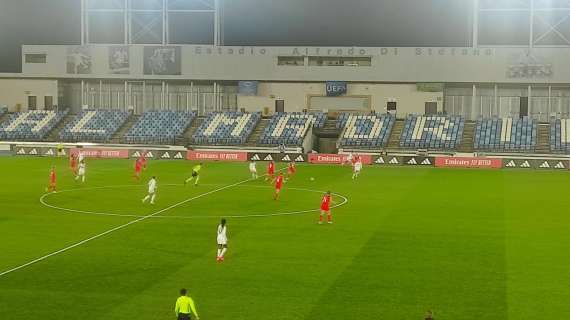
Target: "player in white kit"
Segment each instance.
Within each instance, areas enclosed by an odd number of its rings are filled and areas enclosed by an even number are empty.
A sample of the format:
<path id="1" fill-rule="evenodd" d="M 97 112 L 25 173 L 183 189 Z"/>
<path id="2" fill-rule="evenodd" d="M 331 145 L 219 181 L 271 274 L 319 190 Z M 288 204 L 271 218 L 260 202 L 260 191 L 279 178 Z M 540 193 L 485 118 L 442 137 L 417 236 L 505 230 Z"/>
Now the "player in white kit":
<path id="1" fill-rule="evenodd" d="M 83 152 L 79 152 L 78 155 L 78 162 L 80 163 L 84 161 L 84 154 Z"/>
<path id="2" fill-rule="evenodd" d="M 360 173 L 362 168 L 362 164 L 361 160 L 357 160 L 359 161 L 356 161 L 353 168 L 353 172 L 352 179 L 357 179 Z"/>
<path id="3" fill-rule="evenodd" d="M 256 162 L 252 160 L 249 165 L 249 169 L 252 176 L 252 179 L 257 179 L 258 177 L 256 166 Z"/>
<path id="4" fill-rule="evenodd" d="M 77 174 L 75 178 L 76 181 L 79 181 L 80 178 L 83 184 L 85 181 L 85 176 L 86 168 L 85 161 L 83 160 L 81 161 L 80 161 Z"/>
<path id="5" fill-rule="evenodd" d="M 221 222 L 218 226 L 217 233 L 217 243 L 218 247 L 217 254 L 217 259 L 215 259 L 219 262 L 224 261 L 224 255 L 227 250 L 227 231 L 226 220 L 221 218 Z"/>
<path id="6" fill-rule="evenodd" d="M 143 204 L 144 203 L 148 200 L 150 199 L 150 204 L 154 204 L 154 202 L 156 194 L 157 184 L 156 177 L 154 176 L 149 180 L 148 185 L 148 193 L 146 197 L 142 199 Z"/>

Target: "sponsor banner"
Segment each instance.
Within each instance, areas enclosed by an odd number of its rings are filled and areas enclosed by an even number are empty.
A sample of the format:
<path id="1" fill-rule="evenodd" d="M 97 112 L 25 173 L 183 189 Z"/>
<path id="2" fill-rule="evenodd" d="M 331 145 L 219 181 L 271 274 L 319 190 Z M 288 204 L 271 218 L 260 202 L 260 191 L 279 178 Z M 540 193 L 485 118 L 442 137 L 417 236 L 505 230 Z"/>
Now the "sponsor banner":
<path id="1" fill-rule="evenodd" d="M 242 162 L 248 161 L 248 154 L 245 152 L 218 151 L 199 151 L 189 150 L 187 153 L 187 160 L 193 160 L 216 161 L 244 161 Z"/>
<path id="2" fill-rule="evenodd" d="M 289 162 L 293 161 L 302 163 L 307 161 L 307 155 L 298 153 L 248 153 L 248 160 L 253 161 L 266 161 L 285 162 Z"/>
<path id="3" fill-rule="evenodd" d="M 57 152 L 57 148 L 47 147 L 29 147 L 15 146 L 13 150 L 13 154 L 18 155 L 35 156 L 39 156 L 54 157 L 58 156 Z M 68 151 L 68 149 L 64 149 L 63 154 L 63 155 L 67 155 Z"/>
<path id="4" fill-rule="evenodd" d="M 565 170 L 569 168 L 569 162 L 566 160 L 535 160 L 534 162 L 536 170 L 537 169 L 544 169 L 561 170 Z"/>
<path id="5" fill-rule="evenodd" d="M 130 158 L 140 158 L 143 154 L 146 159 L 153 159 L 158 158 L 159 153 L 155 150 L 129 150 L 130 156 Z"/>
<path id="6" fill-rule="evenodd" d="M 503 159 L 503 168 L 518 168 L 527 169 L 534 168 L 535 166 L 534 160 L 526 159 Z"/>
<path id="7" fill-rule="evenodd" d="M 379 165 L 402 165 L 404 161 L 404 157 L 394 156 L 376 156 L 372 158 L 372 164 Z"/>
<path id="8" fill-rule="evenodd" d="M 114 149 L 92 148 L 71 148 L 71 154 L 79 154 L 80 151 L 86 158 L 129 158 L 129 150 L 125 149 Z"/>
<path id="9" fill-rule="evenodd" d="M 570 168 L 570 164 L 568 160 L 562 160 L 540 159 L 504 159 L 503 163 L 503 167 L 508 169 L 512 168 L 531 169 L 541 169 L 564 170 Z"/>
<path id="10" fill-rule="evenodd" d="M 434 166 L 435 164 L 435 157 L 430 157 L 414 156 L 411 156 L 407 157 L 403 157 L 402 162 L 403 165 L 424 166 Z"/>
<path id="11" fill-rule="evenodd" d="M 312 153 L 308 155 L 308 159 L 309 163 L 324 164 L 343 164 L 347 162 L 348 154 L 326 154 Z M 358 155 L 361 159 L 363 164 L 372 164 L 372 155 Z"/>
<path id="12" fill-rule="evenodd" d="M 166 151 L 154 151 L 155 159 L 170 160 L 172 159 L 177 160 L 181 160 L 185 159 L 184 153 L 187 151 L 176 151 L 168 150 Z"/>
<path id="13" fill-rule="evenodd" d="M 326 92 L 327 96 L 341 96 L 347 93 L 347 82 L 345 81 L 327 81 L 326 84 Z"/>
<path id="14" fill-rule="evenodd" d="M 445 167 L 468 168 L 502 168 L 502 159 L 494 158 L 472 157 L 437 157 L 435 160 L 435 167 Z"/>

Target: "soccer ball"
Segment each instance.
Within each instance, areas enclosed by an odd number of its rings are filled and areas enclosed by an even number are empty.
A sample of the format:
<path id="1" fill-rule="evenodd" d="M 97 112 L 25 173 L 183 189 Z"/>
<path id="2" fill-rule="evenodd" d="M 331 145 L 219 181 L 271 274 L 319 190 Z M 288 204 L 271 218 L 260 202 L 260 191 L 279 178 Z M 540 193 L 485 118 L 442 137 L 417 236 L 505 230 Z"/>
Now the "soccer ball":
<path id="1" fill-rule="evenodd" d="M 315 180 L 314 177 L 310 177 L 310 181 L 314 181 Z"/>

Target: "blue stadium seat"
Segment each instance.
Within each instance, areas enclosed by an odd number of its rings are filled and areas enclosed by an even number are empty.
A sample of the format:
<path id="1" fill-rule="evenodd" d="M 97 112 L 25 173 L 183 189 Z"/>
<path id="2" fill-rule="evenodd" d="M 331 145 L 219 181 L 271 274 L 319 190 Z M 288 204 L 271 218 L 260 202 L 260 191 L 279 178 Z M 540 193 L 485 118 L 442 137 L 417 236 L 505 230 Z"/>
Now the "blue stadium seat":
<path id="1" fill-rule="evenodd" d="M 387 143 L 395 121 L 395 117 L 390 114 L 379 115 L 381 114 L 361 115 L 344 113 L 339 116 L 337 123 L 337 128 L 343 129 L 340 141 L 340 146 L 343 147 L 370 148 L 375 148 L 384 147 Z"/>
<path id="2" fill-rule="evenodd" d="M 124 138 L 127 143 L 143 143 L 147 144 L 152 143 L 166 144 L 173 143 L 175 138 L 181 136 L 196 116 L 195 112 L 167 111 L 149 111 L 144 113 L 127 133 Z"/>
<path id="3" fill-rule="evenodd" d="M 437 150 L 454 150 L 461 142 L 465 124 L 464 118 L 459 116 L 427 116 L 409 115 L 406 119 L 400 139 L 400 147 L 405 148 L 417 148 Z"/>
<path id="4" fill-rule="evenodd" d="M 550 122 L 550 148 L 552 152 L 563 153 L 570 153 L 570 119 L 557 119 Z"/>
<path id="5" fill-rule="evenodd" d="M 261 113 L 227 112 L 214 112 L 209 115 L 196 131 L 192 138 L 195 144 L 222 145 L 237 145 L 244 144 L 255 128 L 261 118 Z"/>
<path id="6" fill-rule="evenodd" d="M 307 133 L 311 127 L 322 128 L 326 120 L 326 115 L 323 113 L 276 113 L 272 118 L 260 137 L 258 142 L 263 145 L 269 145 L 276 146 L 282 144 L 290 146 L 301 146 Z"/>
<path id="7" fill-rule="evenodd" d="M 474 146 L 475 150 L 495 152 L 534 152 L 537 140 L 537 130 L 538 122 L 526 117 L 522 119 L 505 118 L 483 119 L 478 120 L 476 125 Z"/>
<path id="8" fill-rule="evenodd" d="M 14 113 L 9 115 L 7 120 L 0 126 L 0 139 L 5 140 L 28 140 L 41 140 L 59 123 L 60 123 L 67 113 L 67 110 L 62 112 L 38 110 L 31 111 Z"/>
<path id="9" fill-rule="evenodd" d="M 74 118 L 70 123 L 68 123 L 60 133 L 60 138 L 64 141 L 81 141 L 104 142 L 109 141 L 112 136 L 127 120 L 130 112 L 117 110 L 85 110 Z"/>

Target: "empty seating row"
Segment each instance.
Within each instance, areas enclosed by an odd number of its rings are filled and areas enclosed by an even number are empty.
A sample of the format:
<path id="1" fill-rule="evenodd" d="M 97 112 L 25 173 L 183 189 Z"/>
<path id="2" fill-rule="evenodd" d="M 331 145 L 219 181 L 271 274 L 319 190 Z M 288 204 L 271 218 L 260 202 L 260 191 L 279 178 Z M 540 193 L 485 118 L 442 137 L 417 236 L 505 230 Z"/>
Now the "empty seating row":
<path id="1" fill-rule="evenodd" d="M 474 146 L 476 150 L 496 152 L 509 151 L 532 151 L 535 149 L 537 137 L 537 121 L 526 118 L 520 119 L 506 118 L 498 119 L 484 119 L 477 121 L 475 133 L 475 137 Z"/>
<path id="2" fill-rule="evenodd" d="M 173 143 L 174 138 L 181 136 L 188 127 L 196 115 L 194 112 L 168 111 L 149 111 L 144 113 L 132 127 L 128 131 L 124 138 L 125 142 L 130 143 Z"/>
<path id="3" fill-rule="evenodd" d="M 552 121 L 550 125 L 550 145 L 551 151 L 556 152 L 570 153 L 570 119 L 557 119 Z"/>
<path id="4" fill-rule="evenodd" d="M 60 133 L 60 138 L 64 141 L 83 141 L 104 142 L 109 141 L 113 134 L 119 130 L 122 125 L 126 122 L 130 114 L 129 112 L 117 110 L 85 110 L 78 115 L 69 123 L 68 123 Z"/>
<path id="5" fill-rule="evenodd" d="M 387 143 L 395 121 L 395 116 L 388 114 L 379 115 L 381 114 L 362 115 L 352 114 L 340 114 L 337 124 L 337 128 L 343 128 L 342 134 L 339 142 L 341 147 L 373 148 L 384 147 Z"/>
<path id="6" fill-rule="evenodd" d="M 9 115 L 7 119 L 0 126 L 0 139 L 9 140 L 41 140 L 64 118 L 67 113 L 67 110 L 62 112 L 38 110 L 32 110 L 34 111 L 18 112 Z"/>
<path id="7" fill-rule="evenodd" d="M 258 142 L 263 145 L 278 145 L 282 144 L 296 146 L 302 145 L 304 138 L 311 127 L 322 128 L 326 120 L 326 115 L 322 113 L 276 113 L 272 118 L 260 137 Z"/>
<path id="8" fill-rule="evenodd" d="M 459 116 L 427 116 L 409 115 L 406 119 L 400 139 L 400 146 L 404 148 L 421 148 L 441 150 L 448 150 L 456 148 L 461 142 L 465 124 L 464 118 Z"/>
<path id="9" fill-rule="evenodd" d="M 229 112 L 214 112 L 209 115 L 196 131 L 192 138 L 195 144 L 224 145 L 235 145 L 244 144 L 255 128 L 261 118 L 261 113 Z"/>

